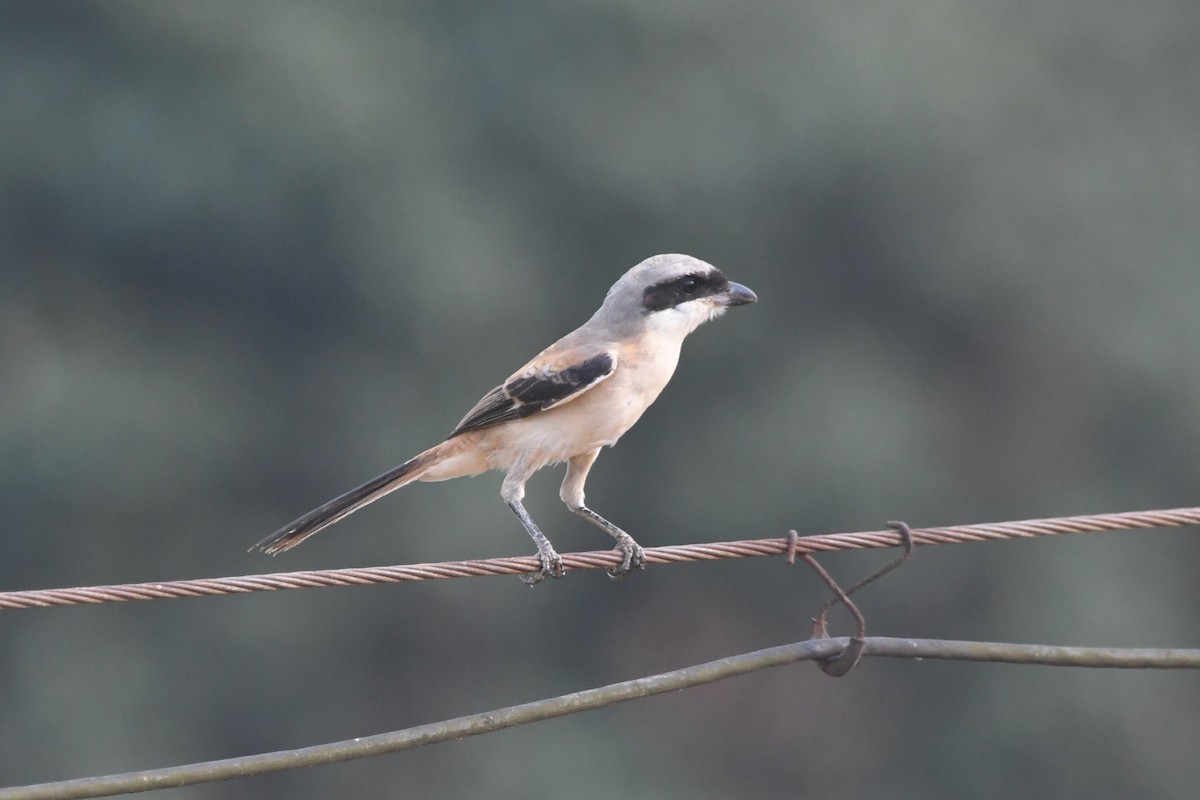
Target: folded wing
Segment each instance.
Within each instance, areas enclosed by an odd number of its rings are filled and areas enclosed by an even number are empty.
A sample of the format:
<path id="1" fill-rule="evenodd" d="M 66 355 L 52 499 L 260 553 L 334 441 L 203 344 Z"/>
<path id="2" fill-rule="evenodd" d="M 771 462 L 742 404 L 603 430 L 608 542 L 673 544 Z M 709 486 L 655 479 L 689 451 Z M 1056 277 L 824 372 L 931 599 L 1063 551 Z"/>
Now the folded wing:
<path id="1" fill-rule="evenodd" d="M 523 418 L 573 400 L 611 376 L 616 366 L 616 352 L 574 349 L 552 359 L 538 358 L 509 378 L 505 383 L 486 394 L 467 414 L 450 435 L 450 438 L 468 431 L 476 430 L 510 420 Z"/>

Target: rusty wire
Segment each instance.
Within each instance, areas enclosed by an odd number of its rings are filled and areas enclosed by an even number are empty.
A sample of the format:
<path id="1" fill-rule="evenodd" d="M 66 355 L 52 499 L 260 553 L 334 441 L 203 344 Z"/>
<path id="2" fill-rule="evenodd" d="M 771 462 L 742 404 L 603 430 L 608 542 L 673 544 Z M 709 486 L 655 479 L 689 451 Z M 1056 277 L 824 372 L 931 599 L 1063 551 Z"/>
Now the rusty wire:
<path id="1" fill-rule="evenodd" d="M 377 567 L 335 569 L 57 589 L 0 592 L 0 610 L 221 595 L 306 588 L 367 585 L 437 579 L 532 573 L 542 569 L 537 557 L 529 556 Z M 1200 507 L 1183 508 L 912 529 L 914 545 L 965 543 L 1097 531 L 1173 527 L 1200 524 Z M 902 540 L 894 529 L 817 535 L 794 538 L 791 548 L 787 537 L 645 548 L 647 565 L 781 555 L 815 553 L 896 546 Z M 593 551 L 564 554 L 564 569 L 612 569 L 621 561 L 621 553 L 613 551 Z"/>

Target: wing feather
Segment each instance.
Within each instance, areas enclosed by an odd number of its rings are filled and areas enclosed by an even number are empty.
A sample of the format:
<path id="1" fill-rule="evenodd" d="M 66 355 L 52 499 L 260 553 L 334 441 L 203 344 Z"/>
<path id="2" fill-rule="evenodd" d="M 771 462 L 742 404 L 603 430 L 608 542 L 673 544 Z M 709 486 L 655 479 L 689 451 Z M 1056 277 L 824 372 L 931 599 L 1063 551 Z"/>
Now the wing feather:
<path id="1" fill-rule="evenodd" d="M 502 385 L 488 392 L 466 415 L 450 435 L 451 438 L 462 433 L 521 418 L 550 409 L 574 399 L 612 375 L 616 365 L 616 353 L 606 350 L 598 353 L 571 352 L 553 361 L 565 362 L 565 366 L 550 366 L 540 357 L 512 376 Z"/>

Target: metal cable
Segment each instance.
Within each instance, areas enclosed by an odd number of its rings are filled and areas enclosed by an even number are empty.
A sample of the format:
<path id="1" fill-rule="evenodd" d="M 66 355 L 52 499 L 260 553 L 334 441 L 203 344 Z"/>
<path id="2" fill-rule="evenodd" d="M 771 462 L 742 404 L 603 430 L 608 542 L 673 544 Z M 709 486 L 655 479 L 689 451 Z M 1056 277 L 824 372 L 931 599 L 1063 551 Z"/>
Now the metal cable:
<path id="1" fill-rule="evenodd" d="M 73 800 L 181 787 L 366 758 L 484 734 L 688 688 L 801 661 L 828 659 L 844 651 L 852 642 L 844 639 L 815 639 L 744 653 L 663 673 L 415 727 L 292 749 L 156 769 L 0 789 L 0 800 Z M 866 656 L 922 660 L 929 659 L 1071 667 L 1143 669 L 1200 669 L 1200 650 L 1099 648 L 869 637 L 862 641 Z"/>
<path id="2" fill-rule="evenodd" d="M 58 589 L 30 590 L 0 593 L 0 610 L 233 594 L 290 589 L 362 585 L 451 578 L 534 573 L 540 569 L 538 558 L 530 556 L 378 567 L 336 569 Z M 1065 517 L 1007 522 L 911 529 L 915 545 L 963 543 L 1097 531 L 1173 527 L 1200 524 L 1200 507 Z M 873 531 L 806 536 L 793 539 L 787 537 L 645 548 L 646 564 L 662 564 L 735 558 L 814 553 L 897 546 L 902 540 L 895 530 Z M 563 554 L 562 561 L 565 569 L 612 569 L 622 561 L 619 551 L 591 551 Z"/>

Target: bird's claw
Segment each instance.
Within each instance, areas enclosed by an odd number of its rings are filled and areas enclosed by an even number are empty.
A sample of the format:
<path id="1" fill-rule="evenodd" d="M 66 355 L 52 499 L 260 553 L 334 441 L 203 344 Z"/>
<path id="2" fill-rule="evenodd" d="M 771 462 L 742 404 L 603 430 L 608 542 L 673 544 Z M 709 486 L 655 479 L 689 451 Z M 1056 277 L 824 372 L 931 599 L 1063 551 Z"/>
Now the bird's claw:
<path id="1" fill-rule="evenodd" d="M 523 575 L 519 577 L 527 586 L 532 587 L 548 577 L 559 578 L 563 577 L 565 573 L 561 557 L 552 547 L 547 550 L 539 550 L 538 556 L 542 567 L 539 572 Z"/>
<path id="2" fill-rule="evenodd" d="M 642 570 L 645 566 L 645 554 L 643 548 L 627 534 L 619 538 L 614 550 L 620 551 L 623 555 L 623 561 L 615 568 L 606 572 L 613 580 L 621 580 L 634 570 Z"/>

